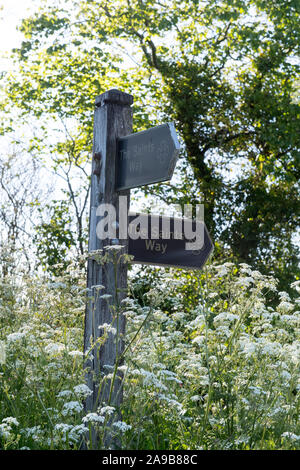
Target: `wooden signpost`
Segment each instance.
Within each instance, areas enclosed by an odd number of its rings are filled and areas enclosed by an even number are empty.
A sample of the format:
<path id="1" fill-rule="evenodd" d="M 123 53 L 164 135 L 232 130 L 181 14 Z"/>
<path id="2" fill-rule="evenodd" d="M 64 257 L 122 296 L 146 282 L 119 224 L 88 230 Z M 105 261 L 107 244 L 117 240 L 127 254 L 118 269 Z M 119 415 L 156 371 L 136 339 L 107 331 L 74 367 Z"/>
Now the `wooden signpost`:
<path id="1" fill-rule="evenodd" d="M 116 362 L 117 354 L 121 354 L 124 349 L 125 321 L 123 315 L 118 318 L 119 337 L 115 338 L 112 333 L 109 333 L 107 340 L 101 344 L 101 338 L 103 331 L 98 327 L 105 324 L 117 325 L 113 307 L 116 289 L 120 289 L 119 294 L 121 300 L 125 293 L 127 286 L 127 265 L 121 264 L 116 275 L 113 264 L 103 265 L 91 256 L 88 260 L 87 275 L 87 286 L 90 299 L 87 304 L 85 318 L 84 349 L 86 353 L 95 344 L 86 361 L 87 375 L 87 384 L 93 392 L 87 399 L 85 405 L 86 411 L 96 411 L 100 403 L 106 403 L 117 408 L 122 401 L 121 377 L 116 376 L 115 385 L 111 394 L 110 381 L 106 382 L 105 386 L 99 387 L 102 375 L 109 372 L 109 367 L 113 368 Z M 100 204 L 109 203 L 118 208 L 120 194 L 127 196 L 129 201 L 129 189 L 118 194 L 115 189 L 117 144 L 117 138 L 132 133 L 132 110 L 133 96 L 116 90 L 110 90 L 97 97 L 94 118 L 93 154 L 91 184 L 91 194 L 89 228 L 89 252 L 101 250 L 111 242 L 97 237 L 96 230 L 98 218 L 97 209 Z M 111 295 L 111 301 L 102 297 L 102 294 Z M 125 251 L 127 241 L 123 240 Z M 105 286 L 103 291 L 97 286 Z"/>
<path id="2" fill-rule="evenodd" d="M 111 204 L 115 209 L 116 215 L 115 226 L 119 227 L 119 196 L 127 196 L 127 214 L 129 206 L 131 188 L 163 181 L 171 179 L 179 152 L 179 146 L 174 126 L 171 122 L 146 131 L 132 134 L 132 110 L 133 96 L 113 89 L 97 97 L 94 118 L 94 129 L 89 230 L 89 253 L 99 252 L 107 246 L 116 243 L 123 246 L 123 251 L 135 256 L 134 262 L 182 267 L 192 269 L 199 269 L 203 266 L 212 250 L 213 246 L 204 223 L 203 228 L 203 243 L 199 250 L 186 251 L 185 244 L 188 238 L 178 239 L 174 236 L 175 218 L 171 219 L 171 237 L 167 239 L 164 234 L 153 240 L 137 239 L 133 240 L 129 237 L 116 240 L 98 237 L 97 226 L 100 219 L 97 209 L 102 204 Z M 127 263 L 121 263 L 116 271 L 113 263 L 101 264 L 97 256 L 91 255 L 88 260 L 87 275 L 87 285 L 89 296 L 85 317 L 84 350 L 87 354 L 86 364 L 87 370 L 87 384 L 92 391 L 85 404 L 86 411 L 95 412 L 101 403 L 118 408 L 122 401 L 122 376 L 119 372 L 103 382 L 102 377 L 120 364 L 119 359 L 124 351 L 125 317 L 117 311 L 119 303 L 127 294 Z M 103 342 L 103 324 L 112 326 L 107 337 Z M 93 440 L 98 441 L 94 432 Z M 114 328 L 119 333 L 114 334 Z M 106 439 L 107 445 L 111 445 Z"/>

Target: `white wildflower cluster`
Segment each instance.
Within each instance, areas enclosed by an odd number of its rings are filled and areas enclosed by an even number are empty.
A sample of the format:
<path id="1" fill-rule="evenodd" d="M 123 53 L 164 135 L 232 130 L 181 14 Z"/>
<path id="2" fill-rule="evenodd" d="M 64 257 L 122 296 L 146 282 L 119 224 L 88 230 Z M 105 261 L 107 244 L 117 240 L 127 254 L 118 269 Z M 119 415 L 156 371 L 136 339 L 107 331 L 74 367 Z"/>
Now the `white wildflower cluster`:
<path id="1" fill-rule="evenodd" d="M 98 328 L 100 331 L 101 329 L 103 333 L 111 333 L 112 335 L 116 335 L 117 331 L 117 329 L 116 328 L 112 326 L 112 324 L 105 323 L 98 326 Z"/>
<path id="2" fill-rule="evenodd" d="M 74 350 L 68 352 L 68 355 L 75 359 L 78 358 L 82 358 L 84 354 L 83 353 L 82 351 Z"/>
<path id="3" fill-rule="evenodd" d="M 57 398 L 68 398 L 72 396 L 72 391 L 70 390 L 64 390 L 60 391 L 57 395 L 56 394 Z"/>
<path id="4" fill-rule="evenodd" d="M 220 295 L 216 292 L 209 292 L 207 297 L 210 299 L 213 299 L 218 297 Z"/>
<path id="5" fill-rule="evenodd" d="M 186 313 L 181 311 L 179 311 L 174 313 L 173 312 L 172 318 L 173 316 L 173 320 L 180 322 L 184 322 L 184 321 L 186 317 Z"/>
<path id="6" fill-rule="evenodd" d="M 292 288 L 295 289 L 300 295 L 300 280 L 293 282 L 291 285 Z"/>
<path id="7" fill-rule="evenodd" d="M 197 402 L 202 399 L 201 398 L 199 395 L 192 395 L 194 396 L 190 397 L 190 400 L 193 402 Z"/>
<path id="8" fill-rule="evenodd" d="M 181 381 L 177 378 L 177 374 L 174 372 L 164 368 L 160 368 L 157 372 L 157 376 L 167 382 L 175 382 L 181 384 Z"/>
<path id="9" fill-rule="evenodd" d="M 217 271 L 217 277 L 223 277 L 227 275 L 228 271 L 227 267 L 224 263 L 223 265 L 216 265 L 215 268 Z"/>
<path id="10" fill-rule="evenodd" d="M 19 426 L 19 424 L 18 420 L 14 417 L 7 417 L 2 420 L 2 423 L 5 423 L 9 425 Z"/>
<path id="11" fill-rule="evenodd" d="M 113 427 L 119 431 L 119 432 L 123 433 L 131 429 L 132 428 L 131 425 L 129 425 L 122 421 L 117 421 L 113 423 Z"/>
<path id="12" fill-rule="evenodd" d="M 39 443 L 43 442 L 45 436 L 45 432 L 40 425 L 38 425 L 36 426 L 24 428 L 21 431 L 22 434 L 28 438 Z"/>
<path id="13" fill-rule="evenodd" d="M 201 346 L 205 345 L 205 341 L 206 341 L 205 335 L 198 335 L 192 339 L 192 344 L 197 344 L 197 345 Z"/>
<path id="14" fill-rule="evenodd" d="M 177 412 L 181 415 L 185 414 L 185 410 L 182 403 L 179 402 L 176 395 L 168 395 L 160 393 L 159 395 L 158 393 L 158 398 L 163 402 L 169 407 L 171 408 L 175 408 Z"/>
<path id="15" fill-rule="evenodd" d="M 135 369 L 131 371 L 131 375 L 135 376 L 139 376 L 142 378 L 143 384 L 144 386 L 149 387 L 153 387 L 156 389 L 163 391 L 168 391 L 168 389 L 157 376 L 155 373 L 148 371 L 144 369 Z"/>
<path id="16" fill-rule="evenodd" d="M 240 270 L 240 272 L 244 274 L 244 273 L 250 275 L 252 275 L 253 272 L 251 266 L 249 264 L 245 263 L 241 263 L 239 264 Z"/>
<path id="17" fill-rule="evenodd" d="M 281 436 L 282 438 L 294 441 L 300 441 L 300 436 L 295 434 L 296 433 L 288 432 L 283 432 Z"/>
<path id="18" fill-rule="evenodd" d="M 67 287 L 65 283 L 61 282 L 51 282 L 53 283 L 48 283 L 48 287 L 51 289 L 65 289 Z"/>
<path id="19" fill-rule="evenodd" d="M 94 413 L 89 413 L 81 419 L 85 423 L 99 424 L 103 424 L 105 420 L 105 417 L 96 413 L 92 412 Z"/>
<path id="20" fill-rule="evenodd" d="M 115 407 L 107 405 L 98 408 L 98 413 L 103 416 L 110 416 L 114 414 L 116 410 Z"/>
<path id="21" fill-rule="evenodd" d="M 101 263 L 101 262 L 103 258 L 103 250 L 99 249 L 100 250 L 91 250 L 88 254 L 88 258 L 93 260 L 97 262 L 97 263 Z"/>
<path id="22" fill-rule="evenodd" d="M 79 384 L 74 387 L 74 393 L 82 399 L 84 399 L 93 394 L 93 391 L 85 384 Z"/>
<path id="23" fill-rule="evenodd" d="M 105 405 L 107 406 L 102 406 L 98 408 L 97 412 L 92 412 L 88 413 L 82 418 L 82 422 L 86 425 L 92 424 L 94 428 L 95 427 L 100 427 L 106 423 L 106 427 L 108 423 L 108 418 L 112 417 L 114 414 L 116 410 L 113 406 L 111 406 Z M 117 424 L 113 421 L 113 425 Z"/>
<path id="24" fill-rule="evenodd" d="M 81 413 L 83 409 L 83 405 L 80 402 L 76 401 L 72 401 L 65 403 L 63 406 L 61 413 L 64 416 L 72 416 L 72 415 Z"/>
<path id="25" fill-rule="evenodd" d="M 69 442 L 74 443 L 78 443 L 84 436 L 88 431 L 88 428 L 82 424 L 74 425 L 63 423 L 59 423 L 54 426 L 54 431 L 56 435 L 56 441 L 61 441 L 64 443 Z"/>
<path id="26" fill-rule="evenodd" d="M 202 314 L 197 315 L 195 319 L 190 321 L 188 325 L 187 326 L 188 329 L 192 330 L 196 330 L 201 329 L 204 327 L 205 327 L 206 320 L 205 319 L 205 315 L 201 313 Z"/>
<path id="27" fill-rule="evenodd" d="M 236 283 L 237 286 L 245 287 L 249 287 L 250 286 L 255 282 L 253 278 L 245 276 L 246 277 L 242 277 L 237 280 Z"/>
<path id="28" fill-rule="evenodd" d="M 57 356 L 63 353 L 66 349 L 64 344 L 56 342 L 49 342 L 49 343 L 45 348 L 45 352 L 51 356 Z"/>
<path id="29" fill-rule="evenodd" d="M 279 311 L 284 313 L 292 311 L 294 309 L 294 305 L 290 302 L 282 300 L 278 306 L 279 307 L 277 307 Z"/>
<path id="30" fill-rule="evenodd" d="M 207 401 L 215 389 L 217 399 L 213 408 L 213 416 L 207 417 L 218 435 L 220 426 L 225 428 L 227 422 L 225 418 L 220 419 L 219 413 L 224 416 L 224 405 L 222 396 L 232 397 L 236 404 L 236 413 L 242 413 L 237 419 L 240 427 L 234 445 L 240 448 L 246 447 L 250 441 L 248 437 L 252 425 L 254 430 L 261 425 L 255 422 L 255 408 L 265 416 L 264 426 L 271 430 L 278 416 L 290 412 L 292 405 L 285 403 L 286 389 L 292 387 L 297 390 L 296 372 L 299 365 L 299 317 L 295 307 L 296 303 L 284 293 L 279 293 L 279 301 L 277 305 L 268 305 L 263 293 L 270 291 L 277 292 L 277 281 L 270 276 L 266 276 L 252 269 L 250 265 L 242 264 L 237 269 L 230 263 L 209 268 L 213 292 L 208 292 L 195 309 L 192 315 L 187 315 L 178 304 L 178 311 L 184 313 L 178 316 L 174 313 L 155 311 L 140 341 L 139 353 L 135 358 L 135 366 L 139 363 L 140 367 L 130 369 L 130 378 L 139 377 L 149 396 L 158 397 L 160 401 L 168 403 L 168 410 L 180 414 L 180 407 L 184 410 L 193 407 L 198 411 L 205 410 Z M 186 319 L 183 330 L 186 336 L 180 334 L 177 318 Z M 156 347 L 160 356 L 165 358 L 168 368 L 162 361 L 154 364 Z M 138 326 L 133 323 L 129 323 L 129 332 Z M 170 387 L 179 387 L 177 393 L 172 394 Z M 234 444 L 223 442 L 223 448 Z M 272 406 L 265 407 L 266 399 Z M 195 427 L 198 420 L 202 419 L 194 417 Z M 161 374 L 159 370 L 173 372 Z M 152 369 L 148 368 L 152 361 Z"/>
<path id="31" fill-rule="evenodd" d="M 233 314 L 227 311 L 226 311 L 218 314 L 214 319 L 214 325 L 217 326 L 226 324 L 230 324 L 234 322 L 239 319 L 238 315 Z"/>
<path id="32" fill-rule="evenodd" d="M 108 300 L 112 299 L 112 295 L 108 294 L 104 294 L 99 297 L 100 298 L 104 300 Z"/>
<path id="33" fill-rule="evenodd" d="M 97 291 L 105 289 L 105 286 L 104 286 L 100 284 L 96 285 L 92 285 L 91 288 L 91 289 L 95 289 Z"/>
<path id="34" fill-rule="evenodd" d="M 0 425 L 0 437 L 1 437 L 5 440 L 10 439 L 13 435 L 15 431 L 15 428 L 19 426 L 19 423 L 17 419 L 13 417 L 8 417 L 3 419 L 1 424 Z"/>
<path id="35" fill-rule="evenodd" d="M 12 333 L 7 336 L 7 341 L 12 343 L 17 342 L 21 340 L 26 337 L 26 333 L 24 332 L 14 332 L 16 333 Z"/>

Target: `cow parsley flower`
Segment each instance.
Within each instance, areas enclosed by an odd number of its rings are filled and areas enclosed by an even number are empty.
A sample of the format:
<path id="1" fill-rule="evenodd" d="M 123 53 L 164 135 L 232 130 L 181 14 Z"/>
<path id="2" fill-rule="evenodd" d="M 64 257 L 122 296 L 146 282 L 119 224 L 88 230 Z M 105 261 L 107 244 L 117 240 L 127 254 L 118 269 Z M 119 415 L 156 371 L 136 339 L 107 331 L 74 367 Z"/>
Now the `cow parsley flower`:
<path id="1" fill-rule="evenodd" d="M 219 265 L 214 267 L 217 269 L 217 275 L 218 277 L 222 277 L 226 276 L 228 272 L 227 268 L 224 263 L 224 265 Z"/>
<path id="2" fill-rule="evenodd" d="M 91 288 L 92 290 L 93 288 L 97 291 L 104 289 L 105 289 L 105 286 L 104 286 L 100 284 L 96 285 L 92 285 Z"/>
<path id="3" fill-rule="evenodd" d="M 104 294 L 99 297 L 104 300 L 108 300 L 112 298 L 112 295 L 108 294 Z"/>
<path id="4" fill-rule="evenodd" d="M 117 331 L 115 327 L 114 328 L 111 324 L 105 323 L 103 324 L 98 326 L 98 329 L 102 330 L 107 333 L 111 333 L 111 334 L 115 335 Z"/>
<path id="5" fill-rule="evenodd" d="M 296 441 L 300 440 L 300 436 L 297 435 L 291 432 L 285 432 L 280 436 L 283 438 L 285 438 Z"/>
<path id="6" fill-rule="evenodd" d="M 47 286 L 51 289 L 65 288 L 67 287 L 65 283 L 59 282 L 55 282 L 51 283 L 48 283 Z"/>
<path id="7" fill-rule="evenodd" d="M 25 434 L 26 437 L 30 437 L 31 438 L 35 441 L 41 441 L 43 437 L 44 433 L 44 432 L 39 424 L 38 426 L 29 427 L 22 430 L 21 431 L 22 434 Z"/>
<path id="8" fill-rule="evenodd" d="M 196 402 L 200 400 L 202 398 L 198 395 L 192 395 L 194 396 L 190 397 L 190 399 L 192 402 Z"/>
<path id="9" fill-rule="evenodd" d="M 192 343 L 195 344 L 200 345 L 204 343 L 205 343 L 205 336 L 195 336 L 197 337 L 193 338 Z"/>
<path id="10" fill-rule="evenodd" d="M 76 401 L 72 401 L 65 403 L 61 412 L 63 416 L 68 416 L 72 415 L 76 413 L 80 413 L 83 409 L 83 405 L 80 402 Z"/>
<path id="11" fill-rule="evenodd" d="M 4 438 L 5 439 L 9 439 L 11 435 L 12 428 L 6 423 L 2 423 L 1 425 L 0 423 L 0 436 Z"/>
<path id="12" fill-rule="evenodd" d="M 131 429 L 132 427 L 133 426 L 129 425 L 126 423 L 122 421 L 116 421 L 118 422 L 114 422 L 113 425 L 116 428 L 121 432 L 125 432 Z"/>
<path id="13" fill-rule="evenodd" d="M 71 350 L 73 351 L 69 351 L 68 355 L 69 353 L 70 356 L 75 358 L 79 357 L 83 357 L 83 352 L 76 350 Z"/>
<path id="14" fill-rule="evenodd" d="M 25 337 L 25 333 L 23 332 L 14 332 L 16 333 L 12 333 L 7 336 L 7 341 L 10 342 L 15 342 L 20 340 Z"/>
<path id="15" fill-rule="evenodd" d="M 282 312 L 291 312 L 289 311 L 293 310 L 294 306 L 291 302 L 285 301 L 281 301 L 279 305 L 278 306 L 278 310 Z"/>
<path id="16" fill-rule="evenodd" d="M 67 437 L 69 442 L 74 442 L 74 443 L 78 442 L 80 438 L 84 433 L 88 432 L 88 428 L 83 425 L 85 424 L 82 424 L 74 426 L 69 424 L 63 423 L 59 423 L 55 425 L 54 430 L 55 431 L 60 434 L 60 438 L 63 442 L 67 442 Z"/>
<path id="17" fill-rule="evenodd" d="M 19 426 L 19 423 L 16 418 L 12 417 L 7 417 L 2 420 L 2 423 L 5 423 L 9 425 Z"/>
<path id="18" fill-rule="evenodd" d="M 216 292 L 211 292 L 208 294 L 208 298 L 214 298 L 219 296 L 220 295 Z"/>
<path id="19" fill-rule="evenodd" d="M 60 355 L 65 349 L 65 345 L 64 345 L 60 343 L 50 342 L 45 348 L 45 352 L 52 356 Z"/>
<path id="20" fill-rule="evenodd" d="M 215 326 L 219 325 L 223 323 L 231 323 L 235 321 L 239 318 L 238 315 L 228 312 L 224 311 L 217 315 L 214 319 L 214 324 Z"/>
<path id="21" fill-rule="evenodd" d="M 100 424 L 104 423 L 105 419 L 105 417 L 100 415 L 96 413 L 89 413 L 81 419 L 85 423 L 89 423 Z"/>
<path id="22" fill-rule="evenodd" d="M 115 412 L 115 408 L 111 406 L 105 406 L 98 409 L 98 410 L 101 415 L 111 415 Z"/>
<path id="23" fill-rule="evenodd" d="M 295 289 L 299 294 L 300 292 L 300 280 L 296 281 L 291 284 L 291 287 Z"/>
<path id="24" fill-rule="evenodd" d="M 251 277 L 242 277 L 236 281 L 236 285 L 244 287 L 248 287 L 255 282 L 253 278 Z"/>
<path id="25" fill-rule="evenodd" d="M 69 390 L 64 390 L 60 392 L 56 395 L 58 399 L 59 398 L 65 398 L 65 397 L 69 398 L 72 394 L 73 393 Z"/>
<path id="26" fill-rule="evenodd" d="M 80 396 L 82 398 L 86 398 L 94 393 L 93 392 L 86 384 L 80 384 L 76 386 L 75 386 L 73 390 L 74 390 L 75 394 Z"/>

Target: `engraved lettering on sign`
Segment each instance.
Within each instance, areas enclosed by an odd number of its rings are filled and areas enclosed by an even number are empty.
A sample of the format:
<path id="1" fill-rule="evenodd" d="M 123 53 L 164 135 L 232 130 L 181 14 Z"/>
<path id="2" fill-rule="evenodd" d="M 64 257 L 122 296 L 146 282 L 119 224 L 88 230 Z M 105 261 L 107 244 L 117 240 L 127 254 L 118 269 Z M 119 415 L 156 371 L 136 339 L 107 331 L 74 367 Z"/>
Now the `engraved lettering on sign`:
<path id="1" fill-rule="evenodd" d="M 127 151 L 122 149 L 120 152 L 120 157 L 121 161 L 124 161 L 129 160 L 130 157 L 129 156 Z"/>
<path id="2" fill-rule="evenodd" d="M 146 249 L 148 250 L 155 251 L 160 253 L 165 254 L 167 247 L 167 243 L 163 244 L 162 242 L 161 244 L 153 240 L 145 240 Z"/>
<path id="3" fill-rule="evenodd" d="M 156 158 L 159 160 L 164 162 L 166 160 L 169 150 L 168 142 L 165 140 L 163 140 L 159 145 L 157 149 L 157 151 Z"/>
<path id="4" fill-rule="evenodd" d="M 167 123 L 157 127 L 119 138 L 117 144 L 116 188 L 118 191 L 160 182 L 170 180 L 172 175 L 179 152 L 179 145 L 175 130 L 173 123 Z"/>
<path id="5" fill-rule="evenodd" d="M 133 160 L 134 161 L 129 161 L 129 167 L 130 173 L 134 173 L 134 174 L 143 172 L 142 171 L 142 163 L 141 161 L 137 161 Z"/>

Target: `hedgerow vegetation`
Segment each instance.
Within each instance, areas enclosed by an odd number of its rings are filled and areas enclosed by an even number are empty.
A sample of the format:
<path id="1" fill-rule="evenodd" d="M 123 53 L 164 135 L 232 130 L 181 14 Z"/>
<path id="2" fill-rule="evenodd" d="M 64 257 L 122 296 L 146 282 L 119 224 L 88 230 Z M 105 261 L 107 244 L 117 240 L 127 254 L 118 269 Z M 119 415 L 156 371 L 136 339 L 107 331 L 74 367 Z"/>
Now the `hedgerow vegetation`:
<path id="1" fill-rule="evenodd" d="M 84 311 L 87 295 L 84 272 L 70 265 L 67 272 L 54 283 L 40 277 L 12 275 L 1 280 L 0 293 L 1 344 L 0 355 L 0 440 L 2 449 L 67 449 L 92 448 L 90 433 L 92 427 L 97 429 L 100 437 L 98 448 L 104 448 L 104 436 L 113 421 L 109 434 L 124 449 L 298 449 L 300 444 L 299 413 L 299 323 L 300 319 L 299 302 L 300 282 L 296 281 L 291 287 L 294 297 L 277 289 L 276 279 L 262 274 L 243 263 L 239 265 L 210 263 L 202 273 L 196 275 L 182 271 L 143 269 L 132 274 L 130 294 L 122 303 L 120 314 L 127 317 L 126 356 L 122 369 L 124 384 L 124 400 L 119 411 L 105 403 L 89 414 L 84 411 L 83 401 L 91 392 L 85 384 L 84 355 L 91 353 L 82 351 Z M 193 279 L 194 306 L 186 292 L 187 278 Z M 103 381 L 112 376 L 112 370 L 108 369 Z M 108 420 L 116 414 L 118 419 Z"/>

